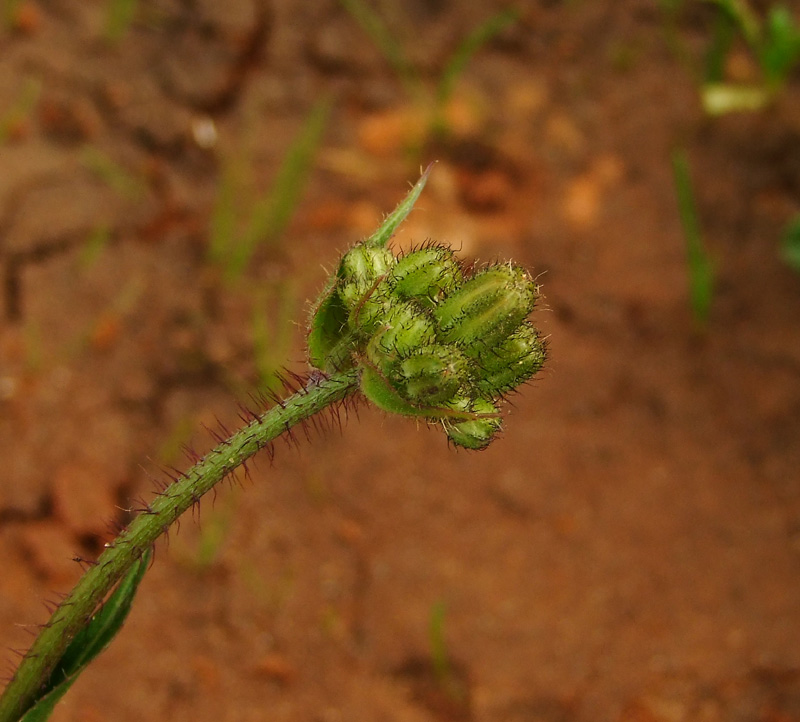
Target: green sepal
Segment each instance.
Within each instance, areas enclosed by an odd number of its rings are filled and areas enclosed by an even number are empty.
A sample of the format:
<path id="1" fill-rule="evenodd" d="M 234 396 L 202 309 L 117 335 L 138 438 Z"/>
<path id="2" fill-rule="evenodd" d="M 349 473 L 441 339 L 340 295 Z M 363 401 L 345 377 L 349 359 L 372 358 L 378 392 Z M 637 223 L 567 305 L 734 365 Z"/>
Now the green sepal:
<path id="1" fill-rule="evenodd" d="M 370 401 L 383 410 L 389 412 L 411 417 L 424 418 L 430 421 L 448 420 L 454 422 L 473 419 L 475 415 L 471 410 L 459 408 L 456 404 L 437 405 L 433 404 L 416 404 L 404 398 L 401 393 L 381 371 L 365 361 L 362 365 L 360 388 L 363 395 Z"/>
<path id="2" fill-rule="evenodd" d="M 375 367 L 365 364 L 362 368 L 360 390 L 366 398 L 381 409 L 388 412 L 413 417 L 439 418 L 439 410 L 435 408 L 417 406 L 404 399 L 399 392 L 385 376 Z"/>
<path id="3" fill-rule="evenodd" d="M 338 294 L 337 275 L 332 275 L 312 314 L 307 342 L 309 361 L 312 366 L 328 373 L 339 370 L 345 370 L 353 366 L 351 355 L 352 350 L 347 327 L 348 310 Z"/>
<path id="4" fill-rule="evenodd" d="M 395 300 L 388 292 L 384 277 L 380 277 L 365 292 L 355 306 L 351 308 L 348 318 L 348 325 L 351 330 L 363 338 L 369 338 L 377 331 L 383 319 L 393 306 Z"/>

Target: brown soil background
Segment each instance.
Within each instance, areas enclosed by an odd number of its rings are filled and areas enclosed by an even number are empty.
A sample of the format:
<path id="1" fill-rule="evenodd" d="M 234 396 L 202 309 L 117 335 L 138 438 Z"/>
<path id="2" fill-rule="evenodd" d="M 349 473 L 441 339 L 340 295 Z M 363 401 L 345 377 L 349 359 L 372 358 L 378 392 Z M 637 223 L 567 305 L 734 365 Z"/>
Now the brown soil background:
<path id="1" fill-rule="evenodd" d="M 434 238 L 457 246 L 468 259 L 512 258 L 540 274 L 546 300 L 534 316 L 551 343 L 548 367 L 512 404 L 503 438 L 479 455 L 453 451 L 439 432 L 362 407 L 338 430 L 279 448 L 274 464 L 263 458 L 240 485 L 228 486 L 161 544 L 125 630 L 64 699 L 55 721 L 156 720 L 400 720 L 707 722 L 787 722 L 800 719 L 800 281 L 777 257 L 779 230 L 800 206 L 800 88 L 795 77 L 777 106 L 763 113 L 710 119 L 702 114 L 690 73 L 673 52 L 665 19 L 651 1 L 523 3 L 521 20 L 474 56 L 448 110 L 450 141 L 409 154 L 421 124 L 419 108 L 357 24 L 335 1 L 141 2 L 135 23 L 117 44 L 103 41 L 104 1 L 27 0 L 0 36 L 0 111 L 5 112 L 38 86 L 34 104 L 8 121 L 0 152 L 0 559 L 0 638 L 7 648 L 26 648 L 32 627 L 47 619 L 41 602 L 67 590 L 80 572 L 72 557 L 97 555 L 112 520 L 124 522 L 135 498 L 150 495 L 161 465 L 187 466 L 179 445 L 210 448 L 202 425 L 236 424 L 237 405 L 259 381 L 255 312 L 266 316 L 267 363 L 304 371 L 302 320 L 339 252 L 371 229 L 431 159 L 439 163 L 398 245 Z M 225 284 L 207 257 L 212 210 L 226 163 L 238 157 L 251 168 L 250 191 L 268 190 L 283 154 L 316 100 L 331 93 L 331 118 L 293 221 L 281 238 L 260 248 L 240 284 Z M 417 1 L 383 4 L 397 37 L 431 88 L 458 40 L 502 4 Z M 716 261 L 718 284 L 707 329 L 697 330 L 689 310 L 686 261 L 669 160 L 675 146 L 687 147 L 706 241 Z M 441 603 L 452 678 L 446 685 L 431 672 L 431 617 Z M 694 53 L 708 36 L 708 11 L 696 7 L 680 15 L 676 36 Z M 729 72 L 745 79 L 752 70 L 741 48 L 731 58 Z M 98 169 L 98 157 L 126 170 L 121 185 Z M 219 135 L 209 148 L 198 133 L 211 122 Z"/>

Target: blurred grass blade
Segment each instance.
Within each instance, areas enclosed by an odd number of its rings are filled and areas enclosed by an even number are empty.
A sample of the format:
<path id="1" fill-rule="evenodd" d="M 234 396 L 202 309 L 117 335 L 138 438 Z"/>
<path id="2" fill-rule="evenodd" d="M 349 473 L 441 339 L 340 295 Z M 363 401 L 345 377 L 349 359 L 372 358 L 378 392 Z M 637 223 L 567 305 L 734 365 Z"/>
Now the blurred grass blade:
<path id="1" fill-rule="evenodd" d="M 785 6 L 774 6 L 770 8 L 765 30 L 765 39 L 760 55 L 760 61 L 768 86 L 774 89 L 782 85 L 788 77 L 793 67 L 800 59 L 800 29 L 795 23 L 791 13 Z"/>
<path id="2" fill-rule="evenodd" d="M 150 561 L 152 550 L 148 550 L 131 569 L 102 607 L 92 618 L 88 625 L 79 631 L 68 647 L 41 693 L 40 697 L 21 719 L 21 722 L 43 722 L 48 719 L 57 703 L 75 681 L 84 668 L 108 645 L 120 630 L 129 612 L 136 592 Z"/>
<path id="3" fill-rule="evenodd" d="M 500 32 L 519 18 L 520 12 L 516 7 L 502 11 L 490 17 L 476 28 L 460 42 L 444 69 L 437 85 L 431 125 L 434 133 L 440 135 L 446 130 L 446 123 L 443 117 L 444 107 L 451 97 L 456 83 L 474 54 Z"/>
<path id="4" fill-rule="evenodd" d="M 455 84 L 473 55 L 499 33 L 518 19 L 520 15 L 520 10 L 516 8 L 510 8 L 502 11 L 492 16 L 473 30 L 460 42 L 443 71 L 437 87 L 437 103 L 441 105 L 447 102 L 451 95 Z"/>
<path id="5" fill-rule="evenodd" d="M 126 33 L 132 22 L 136 14 L 139 0 L 108 0 L 106 11 L 105 37 L 110 43 L 115 44 L 119 42 Z"/>
<path id="6" fill-rule="evenodd" d="M 725 63 L 732 46 L 737 36 L 737 24 L 729 13 L 719 12 L 716 17 L 709 46 L 705 54 L 705 74 L 704 81 L 706 84 L 723 83 L 725 76 Z"/>
<path id="7" fill-rule="evenodd" d="M 34 107 L 38 101 L 41 90 L 41 81 L 34 77 L 29 77 L 25 80 L 19 96 L 9 109 L 0 116 L 0 143 L 4 143 L 32 115 Z"/>
<path id="8" fill-rule="evenodd" d="M 445 603 L 440 600 L 431 607 L 429 626 L 429 642 L 432 667 L 438 683 L 445 684 L 451 673 L 451 665 L 446 642 L 444 630 L 446 611 Z"/>
<path id="9" fill-rule="evenodd" d="M 402 47 L 379 15 L 363 0 L 340 0 L 342 6 L 356 21 L 377 47 L 411 96 L 418 99 L 422 93 L 421 82 L 416 71 L 405 55 Z"/>
<path id="10" fill-rule="evenodd" d="M 675 150 L 672 157 L 673 170 L 680 217 L 686 242 L 690 289 L 690 305 L 696 321 L 704 325 L 707 321 L 713 297 L 714 283 L 713 265 L 705 249 L 699 224 L 691 182 L 688 159 L 684 150 Z"/>
<path id="11" fill-rule="evenodd" d="M 311 111 L 299 133 L 290 146 L 273 183 L 269 194 L 255 203 L 250 214 L 248 223 L 241 237 L 236 240 L 229 255 L 226 270 L 226 278 L 230 281 L 241 276 L 258 246 L 279 236 L 288 224 L 297 205 L 316 152 L 326 127 L 332 103 L 327 98 L 318 102 Z M 217 227 L 213 229 L 212 237 L 217 239 L 214 243 L 220 243 L 220 233 L 234 221 L 223 208 L 233 209 L 232 187 L 223 185 L 223 191 L 227 205 L 221 205 L 223 215 L 215 220 L 224 228 Z"/>
<path id="12" fill-rule="evenodd" d="M 212 214 L 210 223 L 208 256 L 211 261 L 219 265 L 224 264 L 234 244 L 237 230 L 237 192 L 241 185 L 238 161 L 230 161 L 224 168 Z"/>
<path id="13" fill-rule="evenodd" d="M 795 271 L 800 272 L 800 214 L 797 214 L 789 223 L 782 234 L 781 251 L 781 257 L 784 262 Z"/>
<path id="14" fill-rule="evenodd" d="M 19 8 L 22 4 L 22 0 L 3 0 L 0 3 L 0 19 L 4 28 L 8 28 L 13 27 Z"/>
<path id="15" fill-rule="evenodd" d="M 80 249 L 79 256 L 79 263 L 82 269 L 87 269 L 93 265 L 107 246 L 112 236 L 112 230 L 107 224 L 100 224 L 91 230 Z"/>
<path id="16" fill-rule="evenodd" d="M 94 146 L 86 145 L 80 151 L 80 161 L 83 166 L 99 179 L 109 186 L 118 196 L 131 200 L 136 200 L 142 197 L 145 190 L 144 182 L 135 176 L 109 156 Z"/>
<path id="17" fill-rule="evenodd" d="M 279 280 L 273 284 L 264 283 L 255 291 L 252 319 L 253 346 L 258 377 L 259 391 L 279 391 L 281 383 L 279 374 L 283 361 L 290 351 L 294 326 L 292 322 L 293 312 L 297 305 L 297 293 L 291 280 Z"/>
<path id="18" fill-rule="evenodd" d="M 746 41 L 754 51 L 758 51 L 762 43 L 762 30 L 761 23 L 758 16 L 750 6 L 747 0 L 706 0 L 721 8 L 736 24 L 739 28 Z"/>

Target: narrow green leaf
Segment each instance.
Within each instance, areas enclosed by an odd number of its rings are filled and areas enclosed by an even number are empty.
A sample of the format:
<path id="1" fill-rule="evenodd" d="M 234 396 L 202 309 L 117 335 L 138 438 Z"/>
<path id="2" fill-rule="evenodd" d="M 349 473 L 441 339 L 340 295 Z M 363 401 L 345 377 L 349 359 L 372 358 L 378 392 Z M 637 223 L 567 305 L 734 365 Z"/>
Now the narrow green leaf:
<path id="1" fill-rule="evenodd" d="M 87 269 L 93 265 L 107 246 L 112 236 L 111 228 L 105 224 L 100 224 L 91 230 L 80 249 L 79 262 L 82 268 Z"/>
<path id="2" fill-rule="evenodd" d="M 737 37 L 738 26 L 728 13 L 719 12 L 715 21 L 709 45 L 705 55 L 705 84 L 712 84 L 722 83 L 725 78 L 725 64 L 732 46 Z"/>
<path id="3" fill-rule="evenodd" d="M 116 194 L 122 198 L 133 200 L 140 199 L 146 189 L 142 180 L 134 175 L 98 148 L 87 145 L 81 149 L 80 161 L 83 166 L 112 189 Z"/>
<path id="4" fill-rule="evenodd" d="M 208 256 L 211 261 L 220 265 L 225 263 L 235 242 L 238 211 L 237 202 L 237 197 L 240 188 L 244 185 L 241 179 L 243 173 L 238 162 L 234 160 L 227 164 L 222 174 L 210 223 Z"/>
<path id="5" fill-rule="evenodd" d="M 429 641 L 432 666 L 438 682 L 442 685 L 451 674 L 451 664 L 444 632 L 446 609 L 444 601 L 440 600 L 431 606 L 429 625 Z"/>
<path id="6" fill-rule="evenodd" d="M 148 550 L 132 568 L 113 593 L 91 620 L 74 638 L 64 653 L 38 699 L 22 718 L 20 722 L 43 722 L 48 719 L 56 705 L 84 669 L 111 641 L 121 628 L 129 612 L 136 592 L 150 561 L 151 550 Z"/>

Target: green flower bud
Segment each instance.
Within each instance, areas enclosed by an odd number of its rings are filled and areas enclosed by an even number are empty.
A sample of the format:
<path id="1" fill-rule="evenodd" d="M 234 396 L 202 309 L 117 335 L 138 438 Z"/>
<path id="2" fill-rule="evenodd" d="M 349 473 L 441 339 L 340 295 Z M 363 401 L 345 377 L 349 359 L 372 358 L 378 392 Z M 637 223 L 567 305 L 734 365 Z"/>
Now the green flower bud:
<path id="1" fill-rule="evenodd" d="M 339 294 L 346 307 L 352 310 L 362 305 L 364 301 L 374 290 L 377 285 L 395 263 L 395 258 L 389 249 L 381 247 L 369 247 L 362 243 L 355 246 L 343 257 L 338 271 L 339 283 Z"/>
<path id="2" fill-rule="evenodd" d="M 386 314 L 390 312 L 397 300 L 389 293 L 384 279 L 374 284 L 361 299 L 348 313 L 347 324 L 351 331 L 366 339 L 370 338 L 380 327 L 385 322 Z"/>
<path id="3" fill-rule="evenodd" d="M 413 403 L 426 406 L 438 406 L 451 401 L 460 388 L 468 380 L 466 359 L 458 350 L 452 347 L 437 345 L 432 345 L 418 350 L 400 362 L 397 373 L 402 380 L 402 394 Z"/>
<path id="4" fill-rule="evenodd" d="M 477 361 L 480 371 L 476 379 L 476 386 L 483 393 L 494 398 L 512 390 L 530 378 L 542 368 L 545 358 L 545 347 L 536 329 L 528 322 L 523 322 L 521 326 L 510 336 L 496 347 L 486 350 L 478 355 Z"/>
<path id="5" fill-rule="evenodd" d="M 384 315 L 384 326 L 375 333 L 367 348 L 367 354 L 370 361 L 381 370 L 386 370 L 391 363 L 409 354 L 416 349 L 435 343 L 436 331 L 434 323 L 429 313 L 413 302 L 397 302 L 395 306 L 390 306 Z"/>
<path id="6" fill-rule="evenodd" d="M 538 293 L 537 286 L 522 268 L 505 265 L 498 265 L 483 270 L 464 283 L 460 288 L 452 293 L 435 308 L 434 315 L 440 327 L 439 340 L 459 345 L 468 356 L 475 356 L 497 345 L 514 332 L 533 309 Z"/>
<path id="7" fill-rule="evenodd" d="M 462 279 L 461 269 L 451 249 L 442 246 L 430 245 L 410 252 L 399 259 L 387 277 L 387 282 L 395 296 L 402 298 L 411 298 L 428 307 L 432 307 L 461 283 Z"/>
<path id="8" fill-rule="evenodd" d="M 501 427 L 502 423 L 498 410 L 490 400 L 478 398 L 473 400 L 463 399 L 453 405 L 457 410 L 470 412 L 475 417 L 461 421 L 445 420 L 445 430 L 450 440 L 456 445 L 473 450 L 481 450 L 487 447 Z"/>

